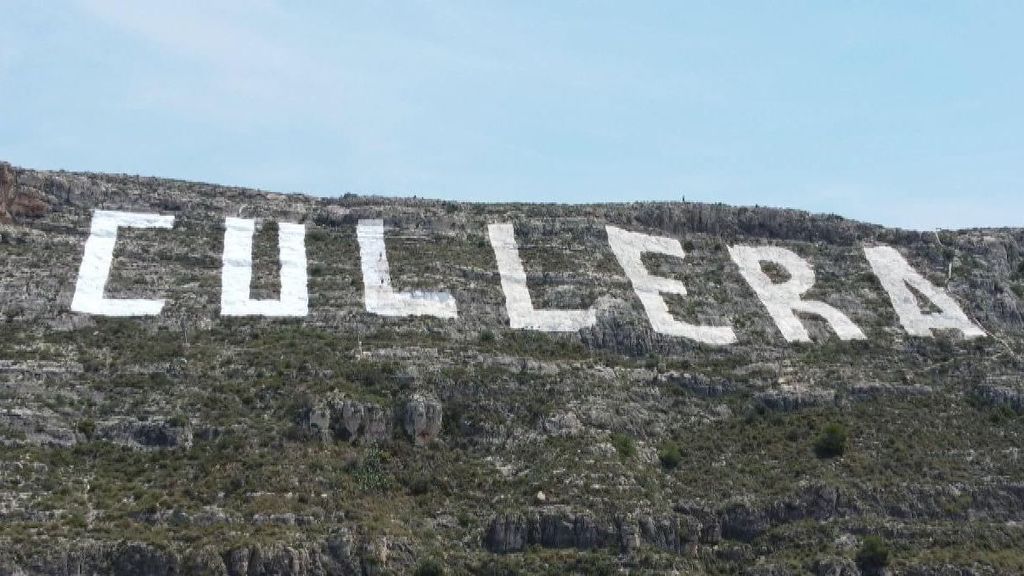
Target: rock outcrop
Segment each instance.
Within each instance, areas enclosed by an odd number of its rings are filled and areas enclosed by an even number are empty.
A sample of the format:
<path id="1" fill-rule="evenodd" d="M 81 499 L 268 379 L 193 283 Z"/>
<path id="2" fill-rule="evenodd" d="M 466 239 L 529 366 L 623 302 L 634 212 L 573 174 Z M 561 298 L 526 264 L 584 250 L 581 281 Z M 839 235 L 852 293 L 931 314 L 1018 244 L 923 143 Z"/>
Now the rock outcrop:
<path id="1" fill-rule="evenodd" d="M 403 416 L 403 426 L 406 433 L 417 445 L 427 445 L 438 437 L 442 429 L 443 411 L 441 403 L 434 399 L 421 394 L 416 394 L 405 405 Z"/>
<path id="2" fill-rule="evenodd" d="M 156 421 L 140 421 L 122 418 L 98 423 L 95 434 L 98 438 L 115 443 L 140 448 L 188 448 L 192 446 L 193 440 L 193 433 L 188 423 L 162 420 Z"/>
<path id="3" fill-rule="evenodd" d="M 323 441 L 337 439 L 353 443 L 374 444 L 390 439 L 392 435 L 393 419 L 391 411 L 377 403 L 351 400 L 340 397 L 332 397 L 317 401 L 305 414 L 305 424 L 313 435 Z"/>
<path id="4" fill-rule="evenodd" d="M 0 163 L 0 223 L 11 223 L 23 218 L 38 218 L 44 215 L 49 208 L 45 196 L 37 190 L 19 187 L 15 173 L 9 164 Z"/>

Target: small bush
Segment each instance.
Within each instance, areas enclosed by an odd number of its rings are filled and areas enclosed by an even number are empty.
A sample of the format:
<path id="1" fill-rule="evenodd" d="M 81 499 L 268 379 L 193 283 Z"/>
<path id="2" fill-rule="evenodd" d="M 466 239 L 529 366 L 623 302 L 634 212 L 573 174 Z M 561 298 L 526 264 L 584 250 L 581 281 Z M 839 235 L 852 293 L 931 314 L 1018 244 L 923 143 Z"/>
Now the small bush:
<path id="1" fill-rule="evenodd" d="M 682 459 L 681 451 L 676 443 L 671 441 L 668 441 L 663 443 L 659 449 L 658 456 L 661 463 L 666 469 L 674 469 L 678 467 Z"/>
<path id="2" fill-rule="evenodd" d="M 610 438 L 611 443 L 622 458 L 631 458 L 636 455 L 636 448 L 634 440 L 627 435 L 620 433 L 613 433 Z"/>
<path id="3" fill-rule="evenodd" d="M 185 415 L 181 414 L 176 414 L 167 421 L 170 426 L 175 427 L 182 428 L 187 427 L 189 423 L 189 419 Z"/>
<path id="4" fill-rule="evenodd" d="M 418 474 L 406 479 L 404 482 L 409 493 L 414 496 L 421 496 L 429 493 L 433 487 L 434 481 L 432 478 L 426 475 Z"/>
<path id="5" fill-rule="evenodd" d="M 1018 415 L 1010 407 L 1003 405 L 993 408 L 989 414 L 989 420 L 994 424 L 999 424 L 1007 421 L 1011 421 Z"/>
<path id="6" fill-rule="evenodd" d="M 856 562 L 862 570 L 874 570 L 885 568 L 889 563 L 889 548 L 879 536 L 867 536 L 863 541 L 861 546 L 856 556 Z"/>
<path id="7" fill-rule="evenodd" d="M 444 569 L 436 560 L 427 560 L 420 563 L 417 567 L 414 573 L 414 576 L 443 576 L 445 573 Z"/>
<path id="8" fill-rule="evenodd" d="M 87 439 L 91 440 L 94 436 L 96 431 L 96 425 L 94 421 L 87 419 L 79 422 L 76 427 L 77 431 L 84 435 Z"/>
<path id="9" fill-rule="evenodd" d="M 362 492 L 371 493 L 383 493 L 392 489 L 394 482 L 394 478 L 389 468 L 390 455 L 374 446 L 365 450 L 358 462 L 350 472 L 354 478 L 356 485 Z"/>
<path id="10" fill-rule="evenodd" d="M 823 458 L 831 458 L 841 456 L 845 453 L 847 441 L 847 430 L 840 424 L 835 423 L 827 425 L 819 437 L 815 440 L 814 450 L 818 457 Z"/>

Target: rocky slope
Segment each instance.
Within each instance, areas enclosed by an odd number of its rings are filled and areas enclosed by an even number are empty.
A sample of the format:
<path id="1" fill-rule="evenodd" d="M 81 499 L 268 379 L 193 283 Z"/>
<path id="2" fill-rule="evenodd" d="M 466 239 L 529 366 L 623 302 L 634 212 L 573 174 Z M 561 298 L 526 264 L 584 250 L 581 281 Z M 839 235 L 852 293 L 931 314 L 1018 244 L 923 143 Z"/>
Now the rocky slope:
<path id="1" fill-rule="evenodd" d="M 358 197 L 325 199 L 132 176 L 38 172 L 0 165 L 0 575 L 153 574 L 281 575 L 426 573 L 434 565 L 451 574 L 855 574 L 885 571 L 915 575 L 1024 574 L 1024 319 L 1024 231 L 1019 229 L 907 232 L 788 210 L 682 203 L 602 205 L 490 205 Z M 253 298 L 274 298 L 278 289 L 276 222 L 305 224 L 310 314 L 303 318 L 222 317 L 219 313 L 225 216 L 256 219 Z M 727 248 L 738 244 L 783 246 L 809 261 L 817 282 L 806 296 L 840 309 L 863 330 L 868 340 L 840 341 L 819 317 L 801 316 L 814 341 L 789 344 L 732 262 Z M 605 225 L 680 240 L 686 259 L 647 255 L 650 272 L 683 281 L 687 297 L 666 297 L 673 315 L 694 323 L 734 326 L 738 343 L 717 347 L 656 333 L 608 243 Z M 121 229 L 106 297 L 166 299 L 159 316 L 118 319 L 70 311 L 92 215 L 96 209 L 174 215 L 174 229 Z M 945 289 L 989 336 L 969 340 L 952 330 L 920 338 L 906 334 L 861 247 L 877 243 L 895 247 L 930 282 Z M 388 317 L 365 312 L 356 225 L 362 219 L 383 219 L 394 289 L 450 292 L 458 302 L 458 318 Z M 512 222 L 536 308 L 596 308 L 596 325 L 562 334 L 511 329 L 487 224 Z M 836 452 L 823 445 L 829 429 L 846 433 Z M 879 543 L 889 560 L 868 556 Z"/>

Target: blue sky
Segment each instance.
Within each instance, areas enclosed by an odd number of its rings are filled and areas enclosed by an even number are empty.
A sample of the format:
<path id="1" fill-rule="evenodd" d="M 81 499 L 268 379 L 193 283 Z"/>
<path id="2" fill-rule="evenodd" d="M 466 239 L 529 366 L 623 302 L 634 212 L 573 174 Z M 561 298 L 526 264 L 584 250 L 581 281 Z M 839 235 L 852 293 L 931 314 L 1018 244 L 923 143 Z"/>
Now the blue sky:
<path id="1" fill-rule="evenodd" d="M 794 207 L 909 228 L 1024 226 L 1024 2 L 617 2 L 529 1 L 292 2 L 263 0 L 147 2 L 6 0 L 0 44 L 0 158 L 26 167 L 134 173 L 333 196 L 346 192 L 484 201 L 504 200 L 581 202 L 680 199 Z"/>

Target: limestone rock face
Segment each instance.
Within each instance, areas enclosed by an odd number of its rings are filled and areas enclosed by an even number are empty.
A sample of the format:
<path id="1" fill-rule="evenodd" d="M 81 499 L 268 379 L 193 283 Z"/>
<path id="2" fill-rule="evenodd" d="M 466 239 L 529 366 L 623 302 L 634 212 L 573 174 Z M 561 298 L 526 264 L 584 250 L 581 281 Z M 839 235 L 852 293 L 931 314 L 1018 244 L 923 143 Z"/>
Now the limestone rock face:
<path id="1" fill-rule="evenodd" d="M 500 515 L 491 521 L 484 539 L 484 544 L 488 550 L 498 553 L 508 553 L 522 551 L 528 543 L 529 527 L 527 518 L 521 515 Z"/>
<path id="2" fill-rule="evenodd" d="M 335 439 L 346 441 L 351 443 L 372 444 L 389 440 L 392 435 L 392 415 L 389 409 L 373 402 L 357 401 L 340 397 L 330 397 L 316 401 L 308 410 L 305 416 L 305 425 L 313 436 L 325 442 Z"/>
<path id="3" fill-rule="evenodd" d="M 714 398 L 735 392 L 740 388 L 733 383 L 726 380 L 715 380 L 705 375 L 692 373 L 682 373 L 674 371 L 667 371 L 656 376 L 658 383 L 677 386 L 681 389 L 708 398 Z"/>
<path id="4" fill-rule="evenodd" d="M 333 432 L 331 428 L 332 415 L 330 402 L 319 401 L 312 405 L 304 416 L 304 424 L 312 436 L 318 439 L 322 442 L 327 442 L 333 438 Z"/>
<path id="5" fill-rule="evenodd" d="M 1015 379 L 992 380 L 978 385 L 975 390 L 976 397 L 982 402 L 996 406 L 1004 407 L 1018 413 L 1024 413 L 1024 381 L 1014 378 Z"/>
<path id="6" fill-rule="evenodd" d="M 755 398 L 761 405 L 770 410 L 779 411 L 792 411 L 811 406 L 817 406 L 834 402 L 835 392 L 831 390 L 821 390 L 805 385 L 787 385 L 779 388 L 758 393 Z"/>
<path id="7" fill-rule="evenodd" d="M 129 419 L 117 419 L 98 423 L 96 435 L 103 440 L 134 447 L 151 449 L 174 448 L 191 448 L 193 441 L 193 433 L 190 426 L 163 420 L 153 421 L 140 421 Z"/>
<path id="8" fill-rule="evenodd" d="M 41 407 L 14 407 L 0 409 L 0 424 L 7 433 L 10 442 L 44 445 L 69 446 L 75 444 L 77 440 L 75 432 L 67 422 L 62 420 L 59 415 L 48 409 Z"/>
<path id="9" fill-rule="evenodd" d="M 427 445 L 438 437 L 442 429 L 443 409 L 441 403 L 435 399 L 422 394 L 415 394 L 405 405 L 403 420 L 404 431 L 418 446 Z"/>
<path id="10" fill-rule="evenodd" d="M 579 434 L 584 430 L 584 426 L 574 412 L 560 412 L 545 419 L 542 424 L 542 428 L 545 433 L 551 435 L 561 437 L 573 436 Z"/>
<path id="11" fill-rule="evenodd" d="M 14 576 L 43 574 L 57 576 L 75 576 L 81 574 L 107 574 L 117 576 L 173 576 L 183 574 L 192 574 L 204 576 L 361 576 L 364 572 L 361 567 L 361 559 L 356 553 L 356 544 L 349 534 L 331 535 L 318 545 L 299 547 L 264 544 L 233 548 L 220 554 L 211 548 L 203 548 L 187 552 L 179 555 L 148 544 L 130 541 L 114 545 L 107 545 L 94 542 L 82 542 L 71 548 L 50 551 L 48 556 L 24 565 L 5 559 L 0 552 L 0 574 Z"/>
<path id="12" fill-rule="evenodd" d="M 332 427 L 337 437 L 344 440 L 359 441 L 366 443 L 377 443 L 391 438 L 392 420 L 390 411 L 376 403 L 350 401 L 346 400 L 334 406 L 332 413 Z"/>
<path id="13" fill-rule="evenodd" d="M 492 520 L 485 537 L 485 546 L 493 552 L 504 553 L 521 551 L 528 545 L 535 544 L 546 548 L 587 550 L 606 547 L 614 543 L 615 534 L 609 526 L 599 525 L 587 514 L 574 514 L 571 510 L 559 507 L 551 507 L 525 515 L 503 515 Z"/>
<path id="14" fill-rule="evenodd" d="M 38 218 L 45 214 L 49 206 L 44 196 L 38 191 L 31 189 L 23 189 L 19 187 L 16 176 L 10 165 L 5 163 L 0 163 L 0 223 L 7 223 L 15 221 L 21 218 Z"/>

